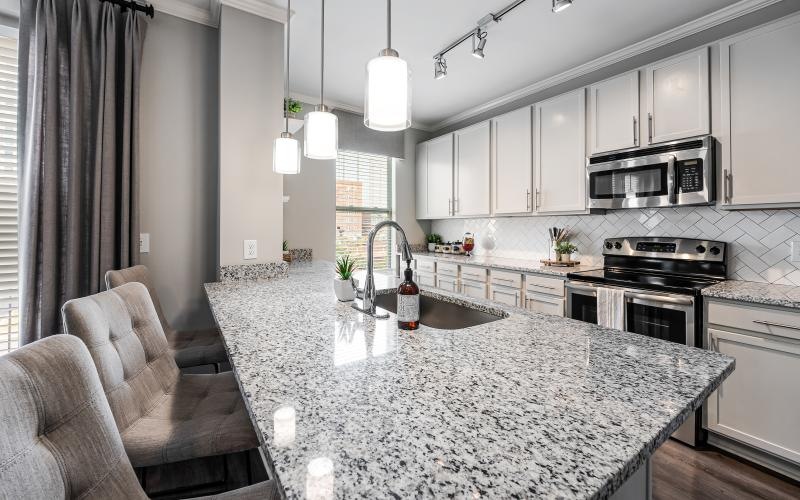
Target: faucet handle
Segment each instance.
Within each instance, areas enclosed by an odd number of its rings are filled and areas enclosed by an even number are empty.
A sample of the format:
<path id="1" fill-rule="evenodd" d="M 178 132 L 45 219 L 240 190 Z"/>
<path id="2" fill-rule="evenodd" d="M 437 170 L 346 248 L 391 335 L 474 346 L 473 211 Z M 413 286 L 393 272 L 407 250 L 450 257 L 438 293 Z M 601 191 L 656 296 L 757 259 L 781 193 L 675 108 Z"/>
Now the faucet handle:
<path id="1" fill-rule="evenodd" d="M 401 244 L 401 249 L 402 259 L 407 262 L 413 260 L 413 257 L 412 252 L 410 246 L 407 241 L 404 240 Z"/>

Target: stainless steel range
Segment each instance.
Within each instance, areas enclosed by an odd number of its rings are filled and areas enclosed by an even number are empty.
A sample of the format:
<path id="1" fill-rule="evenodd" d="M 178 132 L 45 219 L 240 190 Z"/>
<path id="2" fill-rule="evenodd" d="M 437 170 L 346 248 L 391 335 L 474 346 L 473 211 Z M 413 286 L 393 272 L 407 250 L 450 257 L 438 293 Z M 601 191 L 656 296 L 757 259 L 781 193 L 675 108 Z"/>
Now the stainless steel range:
<path id="1" fill-rule="evenodd" d="M 702 306 L 701 290 L 726 278 L 726 264 L 727 246 L 725 242 L 677 238 L 611 238 L 604 241 L 604 269 L 567 274 L 567 317 L 593 323 L 598 323 L 598 290 L 603 289 L 617 290 L 622 301 L 624 330 L 634 333 L 692 346 L 701 346 Z M 674 433 L 673 437 L 693 446 L 702 441 L 699 412 Z"/>

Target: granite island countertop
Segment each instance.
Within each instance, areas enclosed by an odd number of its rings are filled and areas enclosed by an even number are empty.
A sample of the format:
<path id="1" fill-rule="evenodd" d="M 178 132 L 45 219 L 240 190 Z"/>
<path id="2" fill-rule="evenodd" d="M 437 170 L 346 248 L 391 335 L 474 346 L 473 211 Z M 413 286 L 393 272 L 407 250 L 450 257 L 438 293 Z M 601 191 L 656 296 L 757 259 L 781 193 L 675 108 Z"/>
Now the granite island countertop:
<path id="1" fill-rule="evenodd" d="M 800 287 L 796 286 L 734 280 L 727 280 L 703 289 L 702 293 L 704 296 L 757 304 L 780 306 L 789 308 L 800 309 Z"/>
<path id="2" fill-rule="evenodd" d="M 321 262 L 292 267 L 288 278 L 272 281 L 247 281 L 205 284 L 206 290 L 247 405 L 268 456 L 270 468 L 287 498 L 305 498 L 307 488 L 320 487 L 308 469 L 319 470 L 320 459 L 333 467 L 332 482 L 321 482 L 338 498 L 360 498 L 465 496 L 573 498 L 606 498 L 621 486 L 734 369 L 734 360 L 724 355 L 562 318 L 430 290 L 422 292 L 452 301 L 467 301 L 474 306 L 506 317 L 491 323 L 459 330 L 439 330 L 425 327 L 413 332 L 398 331 L 394 314 L 387 320 L 375 320 L 336 300 L 332 288 L 332 264 Z M 294 409 L 293 427 L 275 423 L 275 411 L 289 406 Z M 391 286 L 391 279 L 376 276 L 377 288 Z"/>
<path id="3" fill-rule="evenodd" d="M 451 254 L 428 252 L 419 252 L 413 254 L 415 258 L 425 258 L 456 262 L 460 264 L 494 268 L 504 270 L 547 275 L 565 278 L 568 273 L 598 269 L 604 267 L 601 265 L 579 265 L 571 267 L 559 266 L 547 266 L 536 260 L 523 259 L 500 257 L 485 255 L 475 255 L 469 256 L 457 254 Z"/>

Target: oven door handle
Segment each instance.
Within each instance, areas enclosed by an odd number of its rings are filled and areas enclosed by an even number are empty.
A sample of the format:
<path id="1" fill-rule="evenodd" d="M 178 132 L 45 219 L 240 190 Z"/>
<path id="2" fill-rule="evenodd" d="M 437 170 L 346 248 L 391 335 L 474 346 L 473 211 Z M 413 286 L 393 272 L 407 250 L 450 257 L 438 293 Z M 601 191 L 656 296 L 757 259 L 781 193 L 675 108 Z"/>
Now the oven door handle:
<path id="1" fill-rule="evenodd" d="M 677 204 L 677 195 L 678 187 L 676 183 L 676 157 L 672 155 L 668 156 L 667 171 L 667 187 L 669 199 L 669 204 Z"/>
<path id="2" fill-rule="evenodd" d="M 568 281 L 565 285 L 566 289 L 577 291 L 591 292 L 596 294 L 597 288 L 596 286 L 586 285 L 578 285 Z"/>
<path id="3" fill-rule="evenodd" d="M 635 299 L 645 301 L 660 303 L 690 306 L 694 304 L 693 298 L 659 295 L 650 294 L 626 291 L 625 296 L 626 299 Z"/>

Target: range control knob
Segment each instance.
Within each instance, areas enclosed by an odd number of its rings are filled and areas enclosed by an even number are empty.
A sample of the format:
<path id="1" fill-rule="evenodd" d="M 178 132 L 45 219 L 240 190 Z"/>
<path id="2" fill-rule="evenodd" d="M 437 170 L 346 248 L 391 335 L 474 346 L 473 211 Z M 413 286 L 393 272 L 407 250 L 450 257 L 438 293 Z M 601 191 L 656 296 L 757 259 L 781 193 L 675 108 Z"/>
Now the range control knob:
<path id="1" fill-rule="evenodd" d="M 715 255 L 719 255 L 721 251 L 718 247 L 714 246 L 709 250 L 711 254 Z"/>
<path id="2" fill-rule="evenodd" d="M 620 242 L 615 242 L 614 244 L 614 248 L 618 250 L 619 250 L 623 247 L 622 246 Z"/>
<path id="3" fill-rule="evenodd" d="M 696 248 L 696 251 L 701 254 L 706 252 L 706 247 L 702 245 L 698 245 Z"/>
<path id="4" fill-rule="evenodd" d="M 611 242 L 605 242 L 604 247 L 605 245 L 605 248 L 610 250 L 613 246 Z"/>

